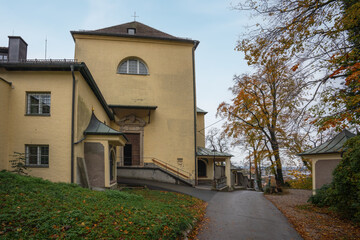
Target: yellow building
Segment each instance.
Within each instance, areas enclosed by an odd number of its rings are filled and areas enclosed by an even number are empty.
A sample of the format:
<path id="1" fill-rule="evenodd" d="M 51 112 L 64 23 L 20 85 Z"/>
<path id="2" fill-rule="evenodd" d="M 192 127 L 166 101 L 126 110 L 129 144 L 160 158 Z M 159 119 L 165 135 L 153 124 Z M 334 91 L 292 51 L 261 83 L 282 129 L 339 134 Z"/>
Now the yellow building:
<path id="1" fill-rule="evenodd" d="M 55 181 L 89 183 L 91 187 L 110 187 L 116 184 L 117 177 L 150 179 L 160 181 L 193 185 L 197 183 L 199 161 L 203 170 L 203 162 L 206 156 L 204 132 L 200 135 L 196 128 L 204 129 L 204 111 L 196 107 L 195 68 L 194 56 L 199 41 L 175 37 L 135 21 L 124 24 L 92 31 L 71 31 L 75 44 L 75 61 L 33 61 L 26 59 L 26 43 L 19 37 L 9 37 L 9 46 L 6 60 L 0 61 L 1 139 L 0 157 L 2 157 L 1 168 L 9 170 L 9 155 L 15 151 L 27 153 L 27 161 L 33 157 L 31 151 L 37 151 L 38 165 L 43 157 L 49 163 L 45 166 L 31 166 L 30 174 Z M 51 109 L 44 113 L 28 114 L 28 109 L 32 109 L 32 97 L 37 98 L 39 111 L 46 106 Z M 214 165 L 212 160 L 205 165 L 208 172 L 206 178 L 214 178 Z M 218 155 L 219 161 L 227 161 L 230 170 L 230 157 Z M 43 155 L 42 151 L 48 151 L 47 155 Z M 202 160 L 198 160 L 198 151 Z"/>

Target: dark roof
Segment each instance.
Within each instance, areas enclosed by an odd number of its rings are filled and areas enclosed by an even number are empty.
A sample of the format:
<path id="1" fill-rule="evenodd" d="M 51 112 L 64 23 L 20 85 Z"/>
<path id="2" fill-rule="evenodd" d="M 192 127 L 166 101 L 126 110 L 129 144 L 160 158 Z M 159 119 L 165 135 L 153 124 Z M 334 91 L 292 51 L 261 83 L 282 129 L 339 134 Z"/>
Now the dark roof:
<path id="1" fill-rule="evenodd" d="M 0 47 L 0 53 L 8 53 L 8 47 Z"/>
<path id="2" fill-rule="evenodd" d="M 125 134 L 111 128 L 97 119 L 93 111 L 89 124 L 84 132 L 84 135 L 119 135 L 124 136 L 124 137 L 127 141 Z"/>
<path id="3" fill-rule="evenodd" d="M 234 156 L 228 153 L 225 153 L 211 150 L 211 149 L 201 147 L 197 147 L 197 156 L 205 156 L 210 157 L 210 156 L 214 157 L 212 156 L 219 157 L 231 157 Z"/>
<path id="4" fill-rule="evenodd" d="M 297 155 L 300 155 L 298 156 L 311 155 L 322 154 L 335 153 L 339 153 L 343 151 L 343 146 L 346 141 L 356 135 L 345 129 L 330 140 L 322 144 L 315 148 L 307 150 Z"/>
<path id="5" fill-rule="evenodd" d="M 109 27 L 96 30 L 74 31 L 70 31 L 74 39 L 74 34 L 89 35 L 112 36 L 124 37 L 135 38 L 147 38 L 164 40 L 179 41 L 193 43 L 196 48 L 199 43 L 199 41 L 186 38 L 179 38 L 158 30 L 146 25 L 136 21 L 132 21 L 134 22 L 130 22 L 122 24 Z M 135 34 L 129 34 L 127 29 L 135 29 Z"/>
<path id="6" fill-rule="evenodd" d="M 204 113 L 204 115 L 208 113 L 209 112 L 207 112 L 204 110 L 198 107 L 197 108 L 197 113 Z"/>
<path id="7" fill-rule="evenodd" d="M 111 105 L 110 103 L 109 107 L 112 108 L 128 109 L 143 109 L 148 110 L 146 109 L 153 110 L 157 109 L 157 106 L 148 106 L 132 105 Z"/>
<path id="8" fill-rule="evenodd" d="M 104 109 L 110 119 L 114 121 L 114 115 L 105 100 L 97 85 L 85 63 L 81 62 L 81 63 L 73 61 L 57 61 L 46 60 L 42 61 L 36 61 L 14 62 L 0 62 L 0 67 L 2 67 L 9 71 L 71 71 L 71 66 L 73 66 L 75 71 L 79 71 L 92 90 Z"/>

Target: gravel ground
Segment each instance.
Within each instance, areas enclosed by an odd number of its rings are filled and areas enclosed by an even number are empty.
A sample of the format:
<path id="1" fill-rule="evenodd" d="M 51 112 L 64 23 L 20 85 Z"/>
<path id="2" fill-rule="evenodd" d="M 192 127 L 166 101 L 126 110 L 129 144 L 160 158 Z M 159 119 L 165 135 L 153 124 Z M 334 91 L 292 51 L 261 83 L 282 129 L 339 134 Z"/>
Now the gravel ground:
<path id="1" fill-rule="evenodd" d="M 289 221 L 304 239 L 360 239 L 360 227 L 354 225 L 350 222 L 346 220 L 343 220 L 327 209 L 315 207 L 307 202 L 307 201 L 311 195 L 311 190 L 287 189 L 284 194 L 278 195 L 264 195 L 269 200 L 287 217 Z"/>

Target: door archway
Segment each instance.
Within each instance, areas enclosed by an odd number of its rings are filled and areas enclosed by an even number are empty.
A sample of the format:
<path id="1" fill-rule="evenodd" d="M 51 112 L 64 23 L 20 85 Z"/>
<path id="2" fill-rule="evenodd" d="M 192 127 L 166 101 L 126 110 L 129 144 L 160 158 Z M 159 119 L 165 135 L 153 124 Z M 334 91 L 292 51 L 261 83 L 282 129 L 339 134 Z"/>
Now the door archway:
<path id="1" fill-rule="evenodd" d="M 205 177 L 207 176 L 206 171 L 206 169 L 207 167 L 205 162 L 201 160 L 198 160 L 198 177 Z"/>

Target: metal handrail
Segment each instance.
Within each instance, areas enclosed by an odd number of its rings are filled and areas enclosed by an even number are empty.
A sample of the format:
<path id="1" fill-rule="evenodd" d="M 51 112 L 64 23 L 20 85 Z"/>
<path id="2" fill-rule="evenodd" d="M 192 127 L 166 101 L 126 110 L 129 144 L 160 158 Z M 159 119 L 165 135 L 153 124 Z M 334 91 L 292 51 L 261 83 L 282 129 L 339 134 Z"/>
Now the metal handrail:
<path id="1" fill-rule="evenodd" d="M 159 166 L 165 169 L 170 171 L 175 174 L 179 177 L 190 179 L 192 175 L 191 173 L 170 164 L 157 158 L 151 157 L 151 162 L 158 166 Z"/>

